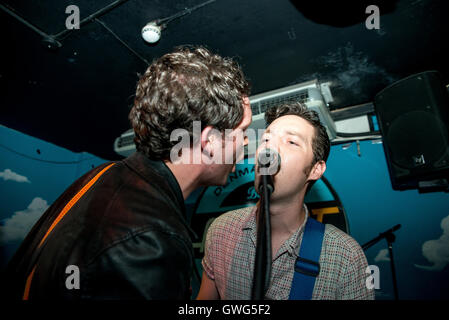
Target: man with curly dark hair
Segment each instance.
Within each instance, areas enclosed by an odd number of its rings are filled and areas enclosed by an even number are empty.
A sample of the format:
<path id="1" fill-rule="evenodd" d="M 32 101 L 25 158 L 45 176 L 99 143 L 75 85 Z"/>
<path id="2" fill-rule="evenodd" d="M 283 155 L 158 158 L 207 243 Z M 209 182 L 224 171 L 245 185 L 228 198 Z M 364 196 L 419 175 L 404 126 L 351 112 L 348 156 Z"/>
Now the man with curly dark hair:
<path id="1" fill-rule="evenodd" d="M 249 87 L 240 68 L 234 60 L 217 55 L 202 47 L 181 47 L 153 61 L 138 82 L 134 104 L 129 116 L 135 135 L 136 152 L 124 160 L 105 164 L 88 172 L 65 191 L 43 215 L 30 232 L 8 265 L 6 291 L 9 298 L 36 299 L 188 299 L 191 293 L 190 280 L 193 263 L 192 232 L 187 224 L 184 201 L 195 188 L 215 184 L 224 184 L 229 174 L 242 155 L 243 146 L 247 143 L 243 134 L 251 122 L 251 110 L 249 104 Z M 173 149 L 180 141 L 172 133 L 177 130 L 183 132 L 182 137 L 187 137 L 188 145 L 174 154 L 183 161 L 172 161 Z M 194 150 L 201 160 L 196 162 Z M 232 153 L 225 152 L 230 144 Z M 195 131 L 195 123 L 202 126 Z"/>
<path id="2" fill-rule="evenodd" d="M 249 104 L 249 86 L 241 70 L 234 60 L 212 54 L 204 48 L 191 49 L 183 47 L 162 57 L 150 66 L 140 80 L 137 86 L 135 102 L 129 117 L 135 133 L 135 142 L 137 150 L 152 160 L 163 160 L 176 176 L 185 197 L 198 186 L 204 185 L 225 184 L 227 177 L 233 168 L 235 162 L 224 158 L 204 166 L 210 156 L 221 152 L 225 140 L 234 139 L 238 147 L 235 151 L 241 158 L 243 148 L 242 133 L 251 123 L 251 110 Z M 192 153 L 182 155 L 182 163 L 189 166 L 173 165 L 170 154 L 179 141 L 173 138 L 174 130 L 183 130 L 188 137 L 188 149 L 198 147 L 202 161 L 194 161 Z M 196 121 L 204 127 L 196 135 L 194 127 Z M 224 136 L 226 129 L 239 129 L 234 133 Z"/>

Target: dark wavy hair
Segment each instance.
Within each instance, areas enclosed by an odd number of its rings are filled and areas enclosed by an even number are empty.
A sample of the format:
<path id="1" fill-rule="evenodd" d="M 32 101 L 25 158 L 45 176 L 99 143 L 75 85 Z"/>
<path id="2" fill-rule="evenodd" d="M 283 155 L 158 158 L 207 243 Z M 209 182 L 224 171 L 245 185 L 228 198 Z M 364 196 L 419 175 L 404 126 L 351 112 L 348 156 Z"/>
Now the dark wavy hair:
<path id="1" fill-rule="evenodd" d="M 226 129 L 234 129 L 241 121 L 243 117 L 242 97 L 249 96 L 250 87 L 239 65 L 232 58 L 224 58 L 202 47 L 183 46 L 153 61 L 138 82 L 134 104 L 130 112 L 129 116 L 135 135 L 134 141 L 137 149 L 153 160 L 164 160 L 169 159 L 171 149 L 178 141 L 170 141 L 170 133 L 176 129 L 184 129 L 189 132 L 192 144 L 194 141 L 193 132 L 193 121 L 201 121 L 202 128 L 209 125 L 222 132 Z"/>
<path id="2" fill-rule="evenodd" d="M 282 116 L 289 115 L 295 115 L 300 117 L 309 122 L 315 129 L 315 134 L 312 140 L 312 146 L 314 158 L 310 168 L 312 168 L 315 163 L 322 160 L 326 163 L 330 152 L 330 141 L 325 128 L 320 121 L 318 113 L 316 111 L 308 109 L 302 102 L 289 102 L 268 109 L 265 114 L 265 118 L 267 125 L 271 124 L 274 120 Z"/>

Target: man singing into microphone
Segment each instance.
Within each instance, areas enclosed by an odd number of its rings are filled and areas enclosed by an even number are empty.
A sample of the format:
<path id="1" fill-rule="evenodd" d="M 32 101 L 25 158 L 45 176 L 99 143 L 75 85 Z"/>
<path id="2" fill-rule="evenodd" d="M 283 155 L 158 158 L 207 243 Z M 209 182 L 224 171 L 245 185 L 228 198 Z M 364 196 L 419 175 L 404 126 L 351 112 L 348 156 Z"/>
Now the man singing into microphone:
<path id="1" fill-rule="evenodd" d="M 311 219 L 304 203 L 305 194 L 316 180 L 320 179 L 326 169 L 326 162 L 330 149 L 330 143 L 325 129 L 320 122 L 317 113 L 296 102 L 273 107 L 266 112 L 265 117 L 268 126 L 255 156 L 267 148 L 277 151 L 281 157 L 280 171 L 273 177 L 274 189 L 270 202 L 272 261 L 271 277 L 264 299 L 289 300 L 295 270 L 295 264 L 301 244 L 307 219 Z M 239 209 L 224 214 L 214 220 L 207 233 L 204 258 L 202 262 L 204 271 L 200 290 L 197 299 L 251 299 L 257 238 L 257 219 L 261 207 L 259 202 L 257 206 Z M 351 237 L 332 225 L 326 224 L 319 256 L 320 271 L 316 278 L 311 296 L 312 300 L 374 299 L 374 291 L 366 288 L 366 277 L 367 260 L 360 245 Z M 255 187 L 258 191 L 261 179 L 256 165 Z"/>

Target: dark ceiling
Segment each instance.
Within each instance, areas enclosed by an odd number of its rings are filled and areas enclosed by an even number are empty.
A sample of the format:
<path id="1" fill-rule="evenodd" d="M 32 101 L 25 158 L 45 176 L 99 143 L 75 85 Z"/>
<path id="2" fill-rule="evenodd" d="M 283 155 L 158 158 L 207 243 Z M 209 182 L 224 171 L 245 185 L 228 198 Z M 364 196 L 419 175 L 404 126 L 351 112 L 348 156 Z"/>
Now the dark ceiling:
<path id="1" fill-rule="evenodd" d="M 252 84 L 253 94 L 309 80 L 331 81 L 331 90 L 335 100 L 329 108 L 336 109 L 372 101 L 375 94 L 390 83 L 415 73 L 427 70 L 439 70 L 447 82 L 449 74 L 447 42 L 449 38 L 448 1 L 427 0 L 373 1 L 338 2 L 279 0 L 218 0 L 171 22 L 163 32 L 160 41 L 154 45 L 146 44 L 140 36 L 141 29 L 149 21 L 167 17 L 200 4 L 206 0 L 162 1 L 129 0 L 99 18 L 106 26 L 94 21 L 83 25 L 61 41 L 63 47 L 51 51 L 43 45 L 41 36 L 0 9 L 3 54 L 0 77 L 1 124 L 77 152 L 86 151 L 106 159 L 119 159 L 113 150 L 113 140 L 130 127 L 127 119 L 139 73 L 144 73 L 146 63 L 182 44 L 204 45 L 221 55 L 236 57 Z M 40 1 L 18 0 L 0 0 L 1 4 L 48 34 L 56 34 L 65 29 L 66 7 L 73 4 L 79 7 L 82 20 L 115 0 L 54 0 Z M 368 30 L 365 26 L 365 8 L 370 4 L 377 4 L 381 13 L 379 30 Z M 122 44 L 106 27 L 113 31 L 129 48 Z"/>

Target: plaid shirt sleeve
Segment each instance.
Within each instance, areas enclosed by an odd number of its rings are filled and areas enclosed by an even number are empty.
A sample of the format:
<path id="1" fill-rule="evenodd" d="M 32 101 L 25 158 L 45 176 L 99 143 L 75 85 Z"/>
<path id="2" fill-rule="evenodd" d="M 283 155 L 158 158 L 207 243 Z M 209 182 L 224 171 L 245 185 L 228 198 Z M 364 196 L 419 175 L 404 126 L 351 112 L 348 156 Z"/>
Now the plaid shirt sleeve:
<path id="1" fill-rule="evenodd" d="M 365 255 L 359 244 L 354 241 L 351 245 L 351 249 L 352 254 L 347 261 L 347 265 L 342 275 L 342 285 L 340 288 L 340 295 L 339 299 L 346 300 L 374 300 L 375 292 L 374 294 L 374 289 L 367 289 L 366 281 L 370 274 L 366 272 L 368 265 Z"/>
<path id="2" fill-rule="evenodd" d="M 214 280 L 215 279 L 214 272 L 214 268 L 213 268 L 215 260 L 214 258 L 215 252 L 216 251 L 214 247 L 215 238 L 214 233 L 215 227 L 214 223 L 212 223 L 209 228 L 207 232 L 205 244 L 204 249 L 205 247 L 205 253 L 202 262 L 203 269 L 204 271 L 210 279 Z"/>

